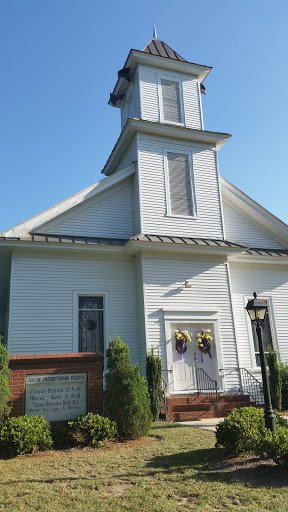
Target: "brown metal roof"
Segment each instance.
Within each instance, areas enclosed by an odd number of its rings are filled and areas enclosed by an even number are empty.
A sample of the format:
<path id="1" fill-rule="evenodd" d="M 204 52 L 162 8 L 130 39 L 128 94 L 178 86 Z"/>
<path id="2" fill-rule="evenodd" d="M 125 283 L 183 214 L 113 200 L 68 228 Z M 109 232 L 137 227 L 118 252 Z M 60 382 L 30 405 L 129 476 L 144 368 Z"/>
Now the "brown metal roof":
<path id="1" fill-rule="evenodd" d="M 56 243 L 84 244 L 108 245 L 109 246 L 122 246 L 128 241 L 125 239 L 108 238 L 100 237 L 92 237 L 63 235 L 43 234 L 34 233 L 18 237 L 6 237 L 0 236 L 0 240 L 2 239 L 10 241 L 16 241 L 14 240 L 24 241 Z"/>
<path id="2" fill-rule="evenodd" d="M 254 256 L 288 257 L 288 249 L 277 249 L 249 248 L 239 244 L 225 240 L 188 237 L 147 234 L 139 234 L 130 238 L 130 240 L 135 241 L 157 243 L 163 243 L 203 247 L 208 247 L 231 248 L 240 249 L 243 254 Z M 20 237 L 0 236 L 0 240 L 11 241 L 58 243 L 95 245 L 120 247 L 125 245 L 128 241 L 128 239 L 123 239 L 99 237 L 76 236 L 70 235 L 39 234 L 32 233 Z"/>
<path id="3" fill-rule="evenodd" d="M 157 56 L 169 58 L 175 60 L 186 62 L 188 62 L 173 50 L 165 43 L 159 40 L 160 39 L 153 38 L 148 44 L 142 51 L 149 54 Z"/>
<path id="4" fill-rule="evenodd" d="M 176 244 L 201 246 L 218 247 L 223 247 L 238 248 L 243 250 L 247 249 L 245 246 L 224 240 L 197 238 L 188 237 L 170 236 L 141 234 L 131 238 L 131 240 L 147 242 L 158 242 Z"/>

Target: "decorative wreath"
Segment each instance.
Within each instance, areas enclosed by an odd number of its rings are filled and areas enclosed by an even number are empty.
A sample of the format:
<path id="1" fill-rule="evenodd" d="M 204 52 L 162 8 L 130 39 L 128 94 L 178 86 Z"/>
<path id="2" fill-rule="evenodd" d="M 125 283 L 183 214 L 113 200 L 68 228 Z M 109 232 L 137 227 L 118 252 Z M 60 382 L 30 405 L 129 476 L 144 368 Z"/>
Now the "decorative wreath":
<path id="1" fill-rule="evenodd" d="M 201 359 L 203 363 L 203 353 L 208 353 L 209 356 L 212 360 L 212 356 L 210 352 L 211 348 L 210 342 L 214 339 L 212 337 L 210 334 L 211 330 L 209 329 L 202 329 L 198 332 L 197 337 L 197 343 L 198 347 L 201 352 Z"/>
<path id="2" fill-rule="evenodd" d="M 182 359 L 183 362 L 183 354 L 186 352 L 187 348 L 187 343 L 192 341 L 188 333 L 188 331 L 184 331 L 180 328 L 176 330 L 175 331 L 176 347 L 176 351 L 179 353 L 181 353 Z"/>

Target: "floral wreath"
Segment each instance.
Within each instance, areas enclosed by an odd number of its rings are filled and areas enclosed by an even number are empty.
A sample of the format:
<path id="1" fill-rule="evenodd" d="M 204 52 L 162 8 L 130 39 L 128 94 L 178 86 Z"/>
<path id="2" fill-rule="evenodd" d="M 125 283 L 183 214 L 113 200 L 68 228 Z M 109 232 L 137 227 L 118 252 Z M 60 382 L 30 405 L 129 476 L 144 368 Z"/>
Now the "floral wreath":
<path id="1" fill-rule="evenodd" d="M 212 337 L 210 334 L 211 330 L 209 329 L 202 329 L 198 332 L 197 337 L 197 343 L 198 347 L 201 352 L 201 359 L 203 363 L 203 353 L 208 353 L 209 356 L 212 360 L 212 356 L 210 352 L 211 348 L 210 342 L 214 339 Z"/>
<path id="2" fill-rule="evenodd" d="M 176 346 L 176 350 L 179 354 L 180 352 L 182 357 L 182 363 L 183 361 L 183 354 L 186 352 L 187 348 L 187 343 L 192 341 L 188 333 L 188 331 L 184 331 L 180 328 L 179 327 L 176 331 L 175 329 Z"/>

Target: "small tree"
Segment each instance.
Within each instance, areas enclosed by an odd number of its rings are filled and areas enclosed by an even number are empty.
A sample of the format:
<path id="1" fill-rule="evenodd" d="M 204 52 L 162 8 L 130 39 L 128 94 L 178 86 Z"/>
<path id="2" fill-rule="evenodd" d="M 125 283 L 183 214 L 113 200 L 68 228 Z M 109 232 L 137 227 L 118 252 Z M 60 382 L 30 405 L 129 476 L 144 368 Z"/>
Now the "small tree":
<path id="1" fill-rule="evenodd" d="M 146 372 L 148 387 L 150 398 L 150 405 L 153 418 L 156 422 L 159 418 L 161 408 L 162 396 L 162 363 L 159 354 L 155 355 L 153 348 L 152 348 L 146 359 Z"/>
<path id="2" fill-rule="evenodd" d="M 266 356 L 266 360 L 268 365 L 269 371 L 269 383 L 270 387 L 271 399 L 273 409 L 275 409 L 280 412 L 281 411 L 282 397 L 281 387 L 282 387 L 280 367 L 277 356 L 277 352 L 269 346 L 268 350 L 268 354 Z"/>
<path id="3" fill-rule="evenodd" d="M 280 362 L 279 364 L 280 368 L 280 372 L 282 383 L 281 392 L 282 390 L 282 410 L 288 410 L 288 364 L 286 363 Z"/>
<path id="4" fill-rule="evenodd" d="M 130 359 L 128 346 L 123 343 L 121 339 L 117 336 L 112 339 L 106 352 L 108 371 L 105 378 L 106 384 L 104 395 L 104 403 L 105 413 L 109 418 L 117 423 L 119 437 L 129 439 L 135 439 L 147 434 L 150 428 L 152 420 L 148 390 L 145 380 L 141 375 L 139 365 L 133 366 Z"/>
<path id="5" fill-rule="evenodd" d="M 11 408 L 8 407 L 9 395 L 10 397 L 9 382 L 10 373 L 9 366 L 9 355 L 6 348 L 2 343 L 3 336 L 0 336 L 0 423 L 6 415 L 7 417 Z"/>

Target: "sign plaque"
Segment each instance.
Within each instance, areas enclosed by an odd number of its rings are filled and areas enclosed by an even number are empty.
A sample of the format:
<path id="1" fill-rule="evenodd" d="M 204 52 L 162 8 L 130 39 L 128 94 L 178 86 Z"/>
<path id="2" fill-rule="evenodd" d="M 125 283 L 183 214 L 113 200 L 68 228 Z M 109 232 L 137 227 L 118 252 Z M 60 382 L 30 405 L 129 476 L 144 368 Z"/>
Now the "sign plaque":
<path id="1" fill-rule="evenodd" d="M 76 418 L 78 415 L 87 415 L 87 373 L 62 373 L 40 374 L 26 375 L 25 396 L 25 414 L 32 416 L 42 416 L 48 421 L 63 421 Z"/>

